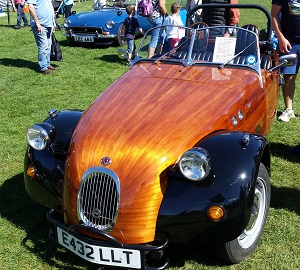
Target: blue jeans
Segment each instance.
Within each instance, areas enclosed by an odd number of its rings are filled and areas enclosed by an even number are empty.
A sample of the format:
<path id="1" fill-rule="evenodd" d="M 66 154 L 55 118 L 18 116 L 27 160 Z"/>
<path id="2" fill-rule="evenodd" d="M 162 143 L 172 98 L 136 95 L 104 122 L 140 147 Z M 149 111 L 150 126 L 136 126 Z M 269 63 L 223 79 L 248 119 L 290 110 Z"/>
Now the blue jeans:
<path id="1" fill-rule="evenodd" d="M 40 67 L 40 70 L 43 71 L 47 70 L 50 65 L 50 58 L 52 39 L 51 41 L 52 31 L 52 27 L 43 27 L 43 33 L 39 32 L 36 26 L 33 26 L 32 29 L 36 42 L 38 49 L 38 63 Z"/>
<path id="2" fill-rule="evenodd" d="M 71 5 L 67 5 L 64 7 L 65 17 L 66 18 L 72 15 L 71 12 L 72 14 L 71 10 L 73 6 L 73 4 L 69 4 Z"/>
<path id="3" fill-rule="evenodd" d="M 162 31 L 162 28 L 157 28 L 152 31 L 151 40 L 149 46 L 149 47 L 156 48 L 157 44 L 162 44 L 164 43 L 165 35 L 165 31 Z M 162 26 L 164 22 L 164 17 L 162 16 L 159 17 L 154 19 L 149 19 L 149 23 L 150 22 L 152 27 Z"/>
<path id="4" fill-rule="evenodd" d="M 17 25 L 20 26 L 21 26 L 22 21 L 23 19 L 24 25 L 24 26 L 28 26 L 28 22 L 27 18 L 23 9 L 24 5 L 18 4 L 16 5 L 17 11 Z"/>
<path id="5" fill-rule="evenodd" d="M 127 49 L 128 53 L 132 53 L 136 48 L 135 44 L 134 39 L 128 38 L 126 38 L 127 44 L 128 45 Z"/>

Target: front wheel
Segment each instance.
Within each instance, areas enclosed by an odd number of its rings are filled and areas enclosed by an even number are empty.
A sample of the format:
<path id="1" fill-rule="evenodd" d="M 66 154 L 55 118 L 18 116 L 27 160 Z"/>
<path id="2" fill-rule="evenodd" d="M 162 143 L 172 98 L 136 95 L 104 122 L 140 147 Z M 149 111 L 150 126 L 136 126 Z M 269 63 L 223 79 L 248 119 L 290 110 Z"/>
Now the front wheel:
<path id="1" fill-rule="evenodd" d="M 117 40 L 119 45 L 119 46 L 123 46 L 125 43 L 125 25 L 123 24 L 121 24 L 118 30 Z"/>
<path id="2" fill-rule="evenodd" d="M 235 239 L 229 242 L 224 243 L 216 246 L 216 251 L 222 258 L 231 263 L 238 263 L 242 261 L 253 253 L 256 248 L 258 244 L 264 228 L 266 221 L 270 205 L 271 191 L 270 179 L 269 174 L 265 166 L 261 162 L 259 169 L 255 188 L 255 192 L 251 215 L 248 223 L 244 231 Z"/>

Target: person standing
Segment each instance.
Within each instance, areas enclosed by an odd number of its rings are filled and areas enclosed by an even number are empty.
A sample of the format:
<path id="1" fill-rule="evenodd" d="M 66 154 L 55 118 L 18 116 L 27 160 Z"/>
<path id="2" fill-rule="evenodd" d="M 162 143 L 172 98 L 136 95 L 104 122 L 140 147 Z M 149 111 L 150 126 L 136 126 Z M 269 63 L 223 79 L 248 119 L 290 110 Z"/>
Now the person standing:
<path id="1" fill-rule="evenodd" d="M 233 27 L 239 23 L 240 14 L 240 10 L 236 8 L 225 8 L 219 7 L 217 8 L 205 8 L 203 9 L 201 14 L 202 18 L 202 22 L 204 22 L 210 26 L 231 26 Z M 202 4 L 238 4 L 238 0 L 202 0 Z M 220 29 L 216 29 L 214 35 L 217 36 L 221 36 L 228 37 L 232 34 L 233 30 L 233 28 L 227 28 L 227 31 L 225 32 L 220 33 L 219 31 L 224 30 L 224 28 L 218 28 Z M 210 33 L 210 36 L 212 36 L 212 33 Z"/>
<path id="2" fill-rule="evenodd" d="M 202 0 L 187 0 L 185 7 L 187 12 L 190 12 L 191 9 L 198 5 L 202 4 Z M 191 24 L 198 22 L 200 22 L 202 21 L 201 17 L 202 9 L 198 9 L 194 14 L 192 17 L 191 22 Z"/>
<path id="3" fill-rule="evenodd" d="M 180 38 L 180 26 L 184 26 L 179 13 L 181 8 L 180 4 L 174 2 L 171 6 L 171 12 L 172 14 L 167 17 L 164 22 L 164 25 L 168 25 L 170 26 L 166 26 L 166 41 L 164 46 L 165 46 L 167 51 L 168 51 L 175 47 L 178 42 Z"/>
<path id="4" fill-rule="evenodd" d="M 72 11 L 71 10 L 74 4 L 74 1 L 72 0 L 63 0 L 64 6 L 64 12 L 65 18 L 67 18 L 72 15 Z"/>
<path id="5" fill-rule="evenodd" d="M 135 11 L 135 6 L 133 5 L 128 5 L 126 8 L 126 12 L 128 15 L 128 17 L 124 20 L 125 30 L 125 39 L 127 43 L 127 48 L 128 60 L 130 64 L 131 62 L 132 55 L 135 55 L 136 46 L 134 41 L 136 29 L 138 29 L 142 35 L 143 34 L 144 34 L 142 29 L 139 24 L 138 20 L 134 17 Z"/>
<path id="6" fill-rule="evenodd" d="M 53 6 L 50 0 L 27 0 L 29 10 L 31 17 L 30 25 L 31 25 L 38 49 L 38 63 L 40 67 L 40 71 L 44 74 L 51 74 L 51 70 L 55 70 L 56 68 L 50 64 L 50 60 L 51 46 L 52 42 L 51 40 L 52 34 L 55 30 L 55 16 Z"/>
<path id="7" fill-rule="evenodd" d="M 154 11 L 151 16 L 148 17 L 149 22 L 151 23 L 152 27 L 159 27 L 152 31 L 151 39 L 148 50 L 148 58 L 151 58 L 154 54 L 156 49 L 156 47 L 158 52 L 160 53 L 163 42 L 164 42 L 165 34 L 159 26 L 161 26 L 164 24 L 164 20 L 167 15 L 168 17 L 167 8 L 166 10 L 165 0 L 152 0 Z"/>
<path id="8" fill-rule="evenodd" d="M 273 27 L 278 39 L 278 45 L 277 49 L 281 55 L 286 54 L 297 54 L 297 63 L 293 66 L 280 67 L 280 71 L 283 75 L 285 83 L 282 87 L 283 97 L 285 105 L 285 109 L 282 113 L 278 118 L 280 121 L 287 122 L 292 118 L 296 117 L 293 110 L 293 101 L 295 90 L 295 83 L 299 67 L 300 43 L 300 15 L 299 4 L 297 1 L 285 0 L 272 0 L 271 14 Z"/>
<path id="9" fill-rule="evenodd" d="M 22 19 L 24 23 L 24 27 L 25 27 L 29 26 L 27 18 L 23 9 L 25 5 L 25 0 L 12 0 L 12 5 L 15 12 L 17 12 L 17 23 L 14 28 L 16 29 L 20 29 L 21 27 Z"/>

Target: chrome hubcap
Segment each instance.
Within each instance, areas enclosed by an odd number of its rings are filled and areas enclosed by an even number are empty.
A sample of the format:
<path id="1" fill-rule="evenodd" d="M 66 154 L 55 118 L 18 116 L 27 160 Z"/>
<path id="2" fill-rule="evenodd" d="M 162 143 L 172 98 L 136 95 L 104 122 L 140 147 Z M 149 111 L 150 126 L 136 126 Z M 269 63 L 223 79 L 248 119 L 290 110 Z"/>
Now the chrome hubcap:
<path id="1" fill-rule="evenodd" d="M 246 249 L 252 246 L 253 244 L 257 239 L 261 230 L 261 227 L 264 221 L 264 215 L 265 217 L 267 199 L 266 188 L 264 182 L 262 178 L 258 178 L 255 190 L 254 202 L 253 205 L 250 219 L 248 224 L 246 228 L 242 234 L 238 237 L 238 241 L 241 247 L 245 249 Z"/>

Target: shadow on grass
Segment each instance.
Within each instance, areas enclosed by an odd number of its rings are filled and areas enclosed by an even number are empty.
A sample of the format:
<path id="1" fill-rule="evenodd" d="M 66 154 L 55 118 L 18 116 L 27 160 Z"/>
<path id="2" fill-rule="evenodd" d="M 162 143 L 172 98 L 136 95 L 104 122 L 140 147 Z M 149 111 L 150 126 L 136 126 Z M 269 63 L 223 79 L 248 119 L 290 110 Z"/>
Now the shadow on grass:
<path id="1" fill-rule="evenodd" d="M 99 268 L 99 266 L 91 264 L 76 256 L 69 251 L 59 247 L 56 243 L 52 242 L 48 237 L 48 232 L 51 226 L 46 220 L 45 214 L 47 209 L 34 202 L 26 193 L 23 180 L 23 174 L 21 173 L 11 178 L 6 180 L 0 188 L 0 209 L 1 217 L 12 223 L 17 227 L 26 232 L 26 237 L 22 240 L 22 245 L 31 252 L 37 256 L 45 263 L 51 266 L 66 270 L 79 269 L 86 269 L 97 270 L 104 269 L 108 270 L 117 269 L 111 267 Z M 219 258 L 212 247 L 207 247 L 170 245 L 165 254 L 171 259 L 170 267 L 183 267 L 186 261 L 193 261 L 206 266 L 219 267 L 225 267 L 229 265 Z M 300 197 L 300 191 L 295 189 L 285 188 L 279 188 L 273 187 L 273 192 L 271 206 L 277 208 L 284 208 L 290 211 L 294 211 L 300 214 L 299 205 L 295 199 Z"/>
<path id="2" fill-rule="evenodd" d="M 112 267 L 99 268 L 99 266 L 87 262 L 73 254 L 69 251 L 62 248 L 48 238 L 48 233 L 51 226 L 46 219 L 46 213 L 47 209 L 34 202 L 26 193 L 22 173 L 6 180 L 0 188 L 0 209 L 1 217 L 12 223 L 18 228 L 26 232 L 26 236 L 22 241 L 22 245 L 31 252 L 40 258 L 42 262 L 59 269 L 69 270 L 76 269 L 107 269 L 117 269 Z M 170 245 L 165 254 L 170 257 L 171 263 L 170 267 L 182 267 L 187 260 L 192 260 L 205 265 L 218 266 L 226 266 L 225 262 L 218 258 L 212 248 L 203 247 Z"/>
<path id="3" fill-rule="evenodd" d="M 299 215 L 300 215 L 300 190 L 298 189 L 291 188 L 285 187 L 276 187 L 272 186 L 271 191 L 272 192 L 271 197 L 271 207 L 277 209 L 285 209 L 291 212 L 293 212 Z"/>
<path id="4" fill-rule="evenodd" d="M 110 55 L 104 55 L 98 58 L 97 59 L 107 62 L 114 63 L 122 61 L 122 62 L 126 63 L 126 60 L 122 59 L 119 58 L 117 54 L 117 52 L 116 50 L 116 54 Z"/>
<path id="5" fill-rule="evenodd" d="M 19 68 L 24 68 L 24 67 L 35 71 L 38 72 L 39 72 L 39 67 L 37 63 L 38 62 L 34 62 L 22 59 L 3 58 L 2 58 L 0 58 L 0 65 L 9 66 L 7 67 L 11 66 Z"/>
<path id="6" fill-rule="evenodd" d="M 283 209 L 294 212 L 300 215 L 300 189 L 284 187 L 284 179 L 286 178 L 282 174 L 282 187 L 278 187 L 272 186 L 271 205 L 272 208 Z M 299 166 L 300 162 L 300 153 L 291 153 L 287 150 L 294 146 L 285 145 L 280 143 L 274 143 L 270 142 L 270 147 L 272 155 L 273 156 L 279 157 L 292 163 L 296 165 L 293 166 Z M 295 181 L 300 177 L 295 175 Z"/>
<path id="7" fill-rule="evenodd" d="M 58 269 L 70 270 L 77 269 L 100 269 L 81 259 L 69 252 L 63 249 L 59 249 L 57 244 L 51 241 L 48 237 L 48 233 L 51 226 L 46 219 L 46 213 L 47 209 L 34 202 L 27 194 L 24 187 L 23 174 L 21 173 L 5 181 L 0 188 L 0 209 L 1 217 L 12 223 L 18 228 L 26 232 L 26 237 L 23 239 L 21 244 L 27 249 L 37 256 L 45 263 Z"/>
<path id="8" fill-rule="evenodd" d="M 287 145 L 280 143 L 274 143 L 270 142 L 270 147 L 272 156 L 280 157 L 281 158 L 290 162 L 297 164 L 298 167 L 300 163 L 300 153 L 293 153 L 289 152 L 289 149 L 295 146 L 293 145 Z"/>
<path id="9" fill-rule="evenodd" d="M 9 26 L 9 24 L 3 24 L 1 25 L 0 23 L 0 27 L 13 28 L 14 28 L 14 24 L 12 22 Z"/>

